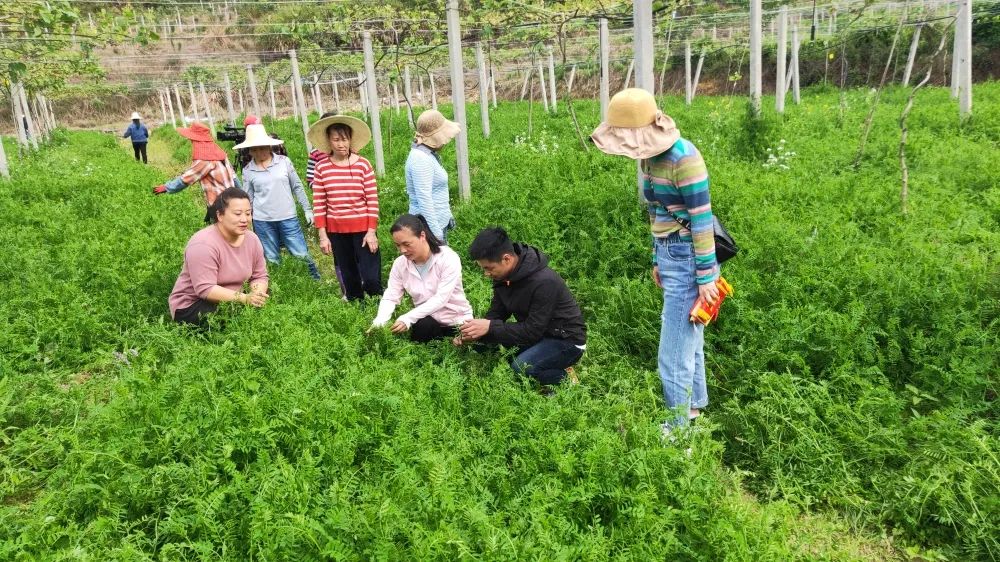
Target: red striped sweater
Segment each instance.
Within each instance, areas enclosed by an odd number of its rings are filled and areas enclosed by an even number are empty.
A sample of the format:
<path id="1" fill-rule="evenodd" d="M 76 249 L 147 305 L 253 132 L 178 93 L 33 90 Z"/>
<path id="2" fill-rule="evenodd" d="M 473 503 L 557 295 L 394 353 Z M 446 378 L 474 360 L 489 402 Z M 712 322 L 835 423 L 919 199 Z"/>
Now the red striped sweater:
<path id="1" fill-rule="evenodd" d="M 316 163 L 312 187 L 315 227 L 334 233 L 356 233 L 377 228 L 379 212 L 377 189 L 373 167 L 365 158 L 358 156 L 358 161 L 348 166 L 335 165 L 329 157 L 324 157 Z"/>

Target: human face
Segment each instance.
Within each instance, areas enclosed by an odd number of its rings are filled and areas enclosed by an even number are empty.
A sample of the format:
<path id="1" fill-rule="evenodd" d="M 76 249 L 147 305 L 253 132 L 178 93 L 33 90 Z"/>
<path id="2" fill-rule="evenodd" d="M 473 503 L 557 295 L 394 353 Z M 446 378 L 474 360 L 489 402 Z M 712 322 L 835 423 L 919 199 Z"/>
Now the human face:
<path id="1" fill-rule="evenodd" d="M 218 220 L 217 224 L 223 234 L 230 238 L 234 238 L 245 234 L 251 222 L 251 205 L 249 199 L 239 198 L 229 200 L 227 205 L 223 212 L 217 215 Z"/>
<path id="2" fill-rule="evenodd" d="M 396 247 L 400 254 L 405 256 L 409 260 L 419 264 L 425 263 L 430 257 L 431 251 L 426 239 L 426 234 L 422 232 L 419 236 L 414 235 L 411 229 L 404 227 L 393 233 L 392 236 Z"/>
<path id="3" fill-rule="evenodd" d="M 272 151 L 270 146 L 259 146 L 257 147 L 250 147 L 249 151 L 255 162 L 261 164 L 271 159 Z"/>
<path id="4" fill-rule="evenodd" d="M 476 260 L 486 276 L 495 281 L 502 281 L 507 279 L 517 264 L 517 258 L 509 254 L 504 254 L 499 261 L 492 261 L 485 259 Z"/>
<path id="5" fill-rule="evenodd" d="M 328 136 L 328 138 L 333 155 L 341 159 L 346 158 L 350 155 L 350 149 L 351 141 L 350 136 L 341 131 L 335 130 L 331 130 Z"/>

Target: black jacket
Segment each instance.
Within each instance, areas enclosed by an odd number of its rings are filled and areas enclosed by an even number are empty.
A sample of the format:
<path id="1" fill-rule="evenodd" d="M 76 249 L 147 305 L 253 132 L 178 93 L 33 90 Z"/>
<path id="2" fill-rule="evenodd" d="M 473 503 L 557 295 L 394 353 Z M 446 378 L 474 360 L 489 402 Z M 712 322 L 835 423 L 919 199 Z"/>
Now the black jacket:
<path id="1" fill-rule="evenodd" d="M 565 339 L 582 346 L 586 341 L 586 327 L 578 304 L 561 276 L 548 266 L 548 256 L 532 246 L 521 244 L 513 244 L 520 262 L 505 281 L 494 281 L 492 303 L 484 318 L 491 320 L 489 332 L 481 340 L 485 342 L 521 347 L 534 345 L 544 338 Z M 516 323 L 505 322 L 512 315 L 516 318 Z"/>

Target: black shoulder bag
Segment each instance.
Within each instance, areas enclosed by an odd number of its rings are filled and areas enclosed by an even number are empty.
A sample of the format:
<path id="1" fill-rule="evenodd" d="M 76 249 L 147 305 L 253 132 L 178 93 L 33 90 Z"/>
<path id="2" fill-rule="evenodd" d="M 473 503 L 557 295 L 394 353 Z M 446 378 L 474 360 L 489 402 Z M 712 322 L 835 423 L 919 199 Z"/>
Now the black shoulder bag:
<path id="1" fill-rule="evenodd" d="M 737 254 L 740 249 L 734 240 L 717 216 L 713 212 L 713 222 L 716 260 L 720 265 Z M 679 224 L 684 228 L 690 231 L 690 220 L 681 218 L 671 211 L 667 210 L 667 213 Z"/>

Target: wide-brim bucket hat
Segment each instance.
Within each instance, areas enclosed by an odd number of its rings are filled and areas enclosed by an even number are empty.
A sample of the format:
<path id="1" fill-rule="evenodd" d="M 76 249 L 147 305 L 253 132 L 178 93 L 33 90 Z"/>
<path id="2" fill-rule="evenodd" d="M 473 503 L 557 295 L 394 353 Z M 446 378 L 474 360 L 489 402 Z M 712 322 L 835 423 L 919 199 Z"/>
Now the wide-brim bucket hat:
<path id="1" fill-rule="evenodd" d="M 449 142 L 461 132 L 461 127 L 459 123 L 448 120 L 438 110 L 426 110 L 417 118 L 416 128 L 415 141 L 428 147 L 436 150 Z"/>
<path id="2" fill-rule="evenodd" d="M 139 113 L 137 112 L 133 112 L 131 115 L 131 119 L 134 120 L 141 120 L 141 117 Z"/>
<path id="3" fill-rule="evenodd" d="M 351 130 L 351 151 L 357 153 L 370 142 L 372 134 L 370 129 L 366 123 L 360 119 L 344 115 L 337 115 L 320 119 L 310 127 L 307 136 L 314 148 L 328 155 L 331 151 L 327 130 L 329 126 L 339 123 L 347 125 Z"/>
<path id="4" fill-rule="evenodd" d="M 246 126 L 246 137 L 244 141 L 232 147 L 237 150 L 265 146 L 271 147 L 283 144 L 283 140 L 273 138 L 268 135 L 263 124 L 251 124 Z"/>
<path id="5" fill-rule="evenodd" d="M 211 131 L 207 126 L 200 122 L 195 122 L 190 125 L 190 127 L 177 129 L 177 133 L 186 138 L 194 142 L 214 142 Z"/>
<path id="6" fill-rule="evenodd" d="M 654 96 L 644 89 L 630 88 L 621 91 L 612 97 L 608 106 L 606 119 L 592 132 L 591 137 L 597 148 L 608 154 L 626 156 L 633 159 L 639 160 L 653 157 L 670 149 L 680 139 L 680 133 L 672 119 L 657 108 Z"/>

